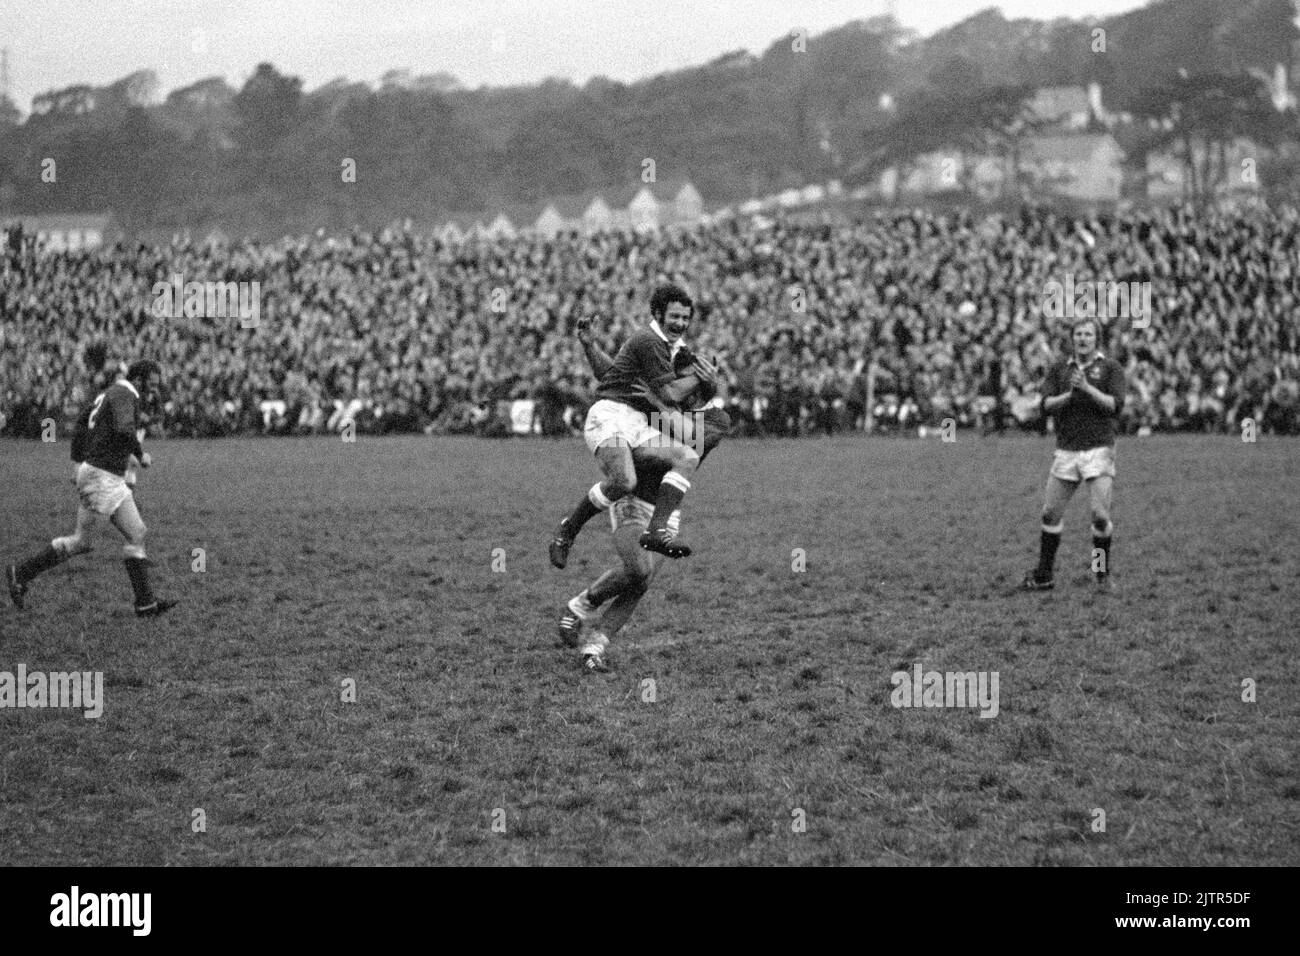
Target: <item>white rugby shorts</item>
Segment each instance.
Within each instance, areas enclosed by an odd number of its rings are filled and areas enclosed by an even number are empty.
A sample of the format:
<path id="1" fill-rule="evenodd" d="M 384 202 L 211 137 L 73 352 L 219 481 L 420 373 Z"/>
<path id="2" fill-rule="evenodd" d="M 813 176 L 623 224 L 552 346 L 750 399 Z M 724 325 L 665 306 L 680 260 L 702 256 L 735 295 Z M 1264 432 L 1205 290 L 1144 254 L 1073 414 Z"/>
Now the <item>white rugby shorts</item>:
<path id="1" fill-rule="evenodd" d="M 632 525 L 647 529 L 655 509 L 653 504 L 629 494 L 616 501 L 609 510 L 612 530 L 616 532 L 625 525 Z M 670 516 L 667 523 L 669 530 L 674 534 L 679 532 L 681 511 L 677 508 Z"/>
<path id="2" fill-rule="evenodd" d="M 1076 451 L 1059 449 L 1055 451 L 1050 473 L 1052 477 L 1065 481 L 1074 483 L 1099 477 L 1115 477 L 1115 450 L 1113 446 L 1101 446 L 1095 448 Z"/>
<path id="3" fill-rule="evenodd" d="M 593 404 L 587 414 L 584 425 L 584 438 L 590 451 L 595 452 L 597 448 L 614 438 L 618 444 L 633 448 L 662 440 L 660 430 L 650 427 L 648 417 L 643 413 L 623 403 L 602 399 Z"/>
<path id="4" fill-rule="evenodd" d="M 76 485 L 81 505 L 99 515 L 112 516 L 123 503 L 133 496 L 125 478 L 83 462 L 78 466 L 76 474 Z"/>

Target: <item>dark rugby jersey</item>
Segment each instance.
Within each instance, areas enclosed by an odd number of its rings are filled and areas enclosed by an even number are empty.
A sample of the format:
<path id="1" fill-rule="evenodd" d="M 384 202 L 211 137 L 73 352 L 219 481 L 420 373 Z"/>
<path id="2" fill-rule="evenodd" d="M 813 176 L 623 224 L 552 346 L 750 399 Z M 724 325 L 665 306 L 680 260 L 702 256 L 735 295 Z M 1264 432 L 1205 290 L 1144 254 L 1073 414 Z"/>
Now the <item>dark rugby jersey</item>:
<path id="1" fill-rule="evenodd" d="M 680 359 L 686 350 L 683 346 L 674 357 L 671 344 L 652 329 L 645 329 L 632 334 L 619 350 L 610 368 L 603 377 L 596 394 L 598 398 L 619 402 L 630 406 L 647 415 L 660 410 L 660 406 L 645 394 L 645 388 L 659 389 L 679 377 L 674 365 L 674 358 Z"/>
<path id="2" fill-rule="evenodd" d="M 124 381 L 118 381 L 103 392 L 81 412 L 72 445 L 72 460 L 82 462 L 124 477 L 130 455 L 140 453 L 140 445 L 137 436 L 139 402 L 138 395 L 134 388 Z"/>
<path id="3" fill-rule="evenodd" d="M 1126 389 L 1124 373 L 1119 364 L 1097 352 L 1084 368 L 1089 383 L 1103 392 L 1115 398 L 1115 412 L 1108 413 L 1088 396 L 1071 390 L 1069 383 L 1075 362 L 1073 358 L 1061 360 L 1050 367 L 1044 380 L 1043 393 L 1045 398 L 1071 391 L 1070 398 L 1053 412 L 1058 449 L 1078 451 L 1105 446 L 1113 446 L 1115 442 L 1115 420 L 1123 407 Z"/>

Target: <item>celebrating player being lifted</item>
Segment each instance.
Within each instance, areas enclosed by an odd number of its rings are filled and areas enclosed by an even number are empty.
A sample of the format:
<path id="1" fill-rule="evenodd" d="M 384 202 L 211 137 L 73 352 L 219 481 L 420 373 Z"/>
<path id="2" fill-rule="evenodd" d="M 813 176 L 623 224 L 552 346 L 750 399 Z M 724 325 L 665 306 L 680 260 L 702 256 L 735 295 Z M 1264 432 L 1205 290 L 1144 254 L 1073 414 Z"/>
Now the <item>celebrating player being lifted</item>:
<path id="1" fill-rule="evenodd" d="M 161 371 L 156 363 L 144 359 L 131 365 L 123 376 L 101 393 L 81 414 L 72 444 L 72 458 L 77 464 L 75 481 L 80 500 L 75 531 L 71 535 L 54 539 L 44 550 L 17 565 L 11 564 L 5 569 L 9 593 L 15 605 L 22 610 L 30 580 L 74 556 L 92 551 L 90 538 L 97 516 L 107 516 L 126 540 L 123 550 L 126 570 L 133 589 L 135 614 L 142 617 L 158 616 L 176 605 L 176 601 L 155 599 L 150 583 L 144 541 L 147 529 L 140 516 L 126 477 L 132 456 L 147 468 L 151 460 L 142 447 L 138 431 L 142 405 L 153 403 L 161 386 Z"/>
<path id="2" fill-rule="evenodd" d="M 1100 325 L 1093 318 L 1077 320 L 1072 329 L 1073 357 L 1050 366 L 1043 387 L 1042 411 L 1055 417 L 1057 446 L 1047 482 L 1043 509 L 1038 566 L 1021 582 L 1024 590 L 1046 590 L 1054 587 L 1054 562 L 1062 531 L 1064 510 L 1082 480 L 1090 489 L 1094 572 L 1098 587 L 1108 588 L 1112 535 L 1111 504 L 1115 456 L 1115 420 L 1123 407 L 1126 387 L 1122 367 L 1097 349 Z"/>
<path id="3" fill-rule="evenodd" d="M 689 329 L 694 309 L 691 297 L 679 286 L 669 283 L 657 286 L 650 300 L 651 321 L 648 328 L 635 332 L 623 344 L 601 381 L 596 400 L 588 412 L 583 430 L 586 443 L 599 462 L 605 479 L 592 487 L 557 528 L 549 548 L 551 564 L 563 569 L 576 536 L 591 518 L 637 488 L 635 460 L 657 460 L 668 465 L 655 498 L 653 511 L 638 546 L 676 559 L 690 555 L 690 548 L 668 527 L 668 518 L 683 500 L 700 457 L 695 449 L 651 426 L 650 417 L 680 412 L 683 401 L 702 386 L 712 390 L 717 371 L 709 364 L 693 357 L 683 341 Z"/>

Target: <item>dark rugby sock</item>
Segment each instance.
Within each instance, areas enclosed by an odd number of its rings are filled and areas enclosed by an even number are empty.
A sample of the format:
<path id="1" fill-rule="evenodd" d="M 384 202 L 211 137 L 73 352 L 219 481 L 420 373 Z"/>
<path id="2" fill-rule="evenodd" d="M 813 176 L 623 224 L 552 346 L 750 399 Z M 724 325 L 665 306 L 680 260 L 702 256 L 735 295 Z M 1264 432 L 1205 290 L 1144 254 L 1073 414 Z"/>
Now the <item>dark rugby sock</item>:
<path id="1" fill-rule="evenodd" d="M 668 520 L 672 514 L 679 506 L 690 486 L 689 480 L 676 471 L 670 471 L 663 478 L 657 495 L 654 512 L 649 525 L 649 531 L 660 531 L 666 528 Z"/>
<path id="2" fill-rule="evenodd" d="M 612 500 L 606 496 L 603 482 L 592 487 L 583 497 L 570 514 L 564 521 L 565 527 L 571 537 L 576 537 L 586 523 L 596 515 L 607 509 L 612 504 Z"/>
<path id="3" fill-rule="evenodd" d="M 1108 574 L 1111 569 L 1110 554 L 1112 535 L 1101 536 L 1094 532 L 1092 538 L 1094 552 L 1092 569 L 1098 573 Z M 1098 557 L 1100 557 L 1100 562 L 1098 568 Z M 1101 553 L 1097 556 L 1098 549 Z"/>
<path id="4" fill-rule="evenodd" d="M 142 558 L 127 558 L 123 560 L 134 592 L 135 604 L 136 608 L 144 608 L 156 603 L 149 580 L 147 560 Z"/>
<path id="5" fill-rule="evenodd" d="M 20 563 L 17 567 L 16 571 L 19 583 L 25 583 L 33 579 L 42 573 L 56 566 L 65 560 L 65 556 L 51 545 L 47 545 L 44 550 Z"/>
<path id="6" fill-rule="evenodd" d="M 1036 575 L 1041 579 L 1052 578 L 1055 559 L 1061 536 L 1061 530 L 1059 524 L 1053 532 L 1043 528 L 1040 533 L 1040 552 Z"/>

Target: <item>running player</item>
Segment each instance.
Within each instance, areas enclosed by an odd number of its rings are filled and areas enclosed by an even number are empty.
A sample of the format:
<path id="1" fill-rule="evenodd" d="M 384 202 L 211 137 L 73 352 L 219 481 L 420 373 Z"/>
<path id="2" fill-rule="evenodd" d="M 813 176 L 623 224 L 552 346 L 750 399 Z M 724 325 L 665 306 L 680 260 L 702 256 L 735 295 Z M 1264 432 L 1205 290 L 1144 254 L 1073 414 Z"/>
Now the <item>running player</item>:
<path id="1" fill-rule="evenodd" d="M 161 386 L 161 371 L 156 363 L 144 359 L 131 364 L 124 376 L 107 388 L 81 414 L 72 445 L 72 460 L 78 462 L 75 479 L 80 501 L 75 532 L 68 536 L 54 539 L 44 550 L 20 563 L 7 565 L 6 575 L 10 598 L 22 610 L 30 582 L 37 576 L 76 555 L 92 551 L 90 536 L 98 516 L 107 516 L 126 540 L 123 550 L 126 570 L 134 593 L 134 610 L 138 617 L 158 616 L 175 606 L 177 601 L 156 599 L 150 585 L 144 541 L 147 529 L 139 514 L 126 476 L 132 456 L 145 468 L 151 460 L 142 447 L 138 431 L 142 405 L 153 403 Z"/>
<path id="2" fill-rule="evenodd" d="M 1087 483 L 1090 492 L 1093 553 L 1092 567 L 1098 587 L 1108 589 L 1113 526 L 1111 519 L 1112 484 L 1115 472 L 1115 421 L 1123 407 L 1126 388 L 1123 370 L 1118 363 L 1098 350 L 1099 324 L 1091 317 L 1076 321 L 1072 329 L 1073 356 L 1054 364 L 1048 371 L 1043 388 L 1042 412 L 1054 416 L 1057 444 L 1045 491 L 1038 565 L 1022 582 L 1023 590 L 1046 590 L 1054 587 L 1054 563 L 1061 536 L 1065 508 L 1081 482 Z"/>
<path id="3" fill-rule="evenodd" d="M 591 488 L 557 528 L 549 547 L 551 564 L 563 569 L 575 539 L 587 521 L 636 488 L 635 459 L 664 461 L 668 467 L 656 495 L 651 520 L 638 542 L 641 547 L 675 558 L 688 556 L 691 549 L 668 528 L 668 517 L 677 509 L 690 486 L 690 478 L 699 462 L 699 454 L 691 447 L 651 426 L 650 417 L 663 415 L 665 409 L 679 409 L 684 400 L 702 385 L 712 386 L 717 371 L 710 365 L 692 357 L 683 342 L 694 312 L 693 300 L 682 288 L 668 282 L 655 289 L 650 304 L 652 318 L 648 328 L 632 333 L 602 377 L 597 400 L 589 409 L 584 428 L 584 439 L 600 464 L 605 479 Z M 681 369 L 679 362 L 691 362 L 688 370 Z"/>

